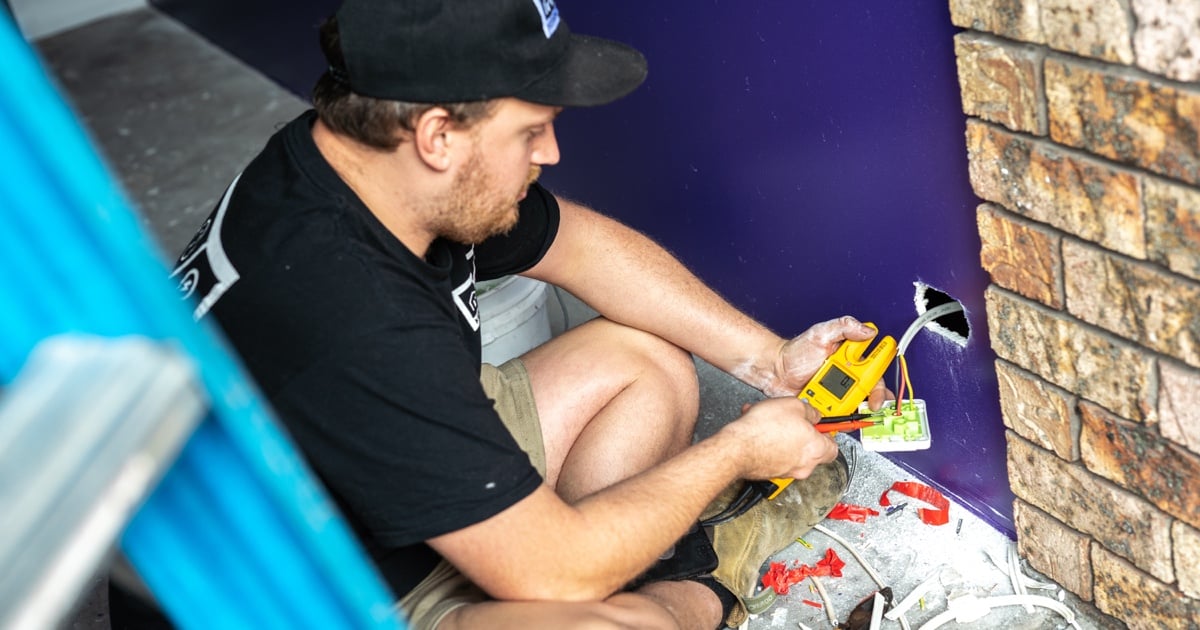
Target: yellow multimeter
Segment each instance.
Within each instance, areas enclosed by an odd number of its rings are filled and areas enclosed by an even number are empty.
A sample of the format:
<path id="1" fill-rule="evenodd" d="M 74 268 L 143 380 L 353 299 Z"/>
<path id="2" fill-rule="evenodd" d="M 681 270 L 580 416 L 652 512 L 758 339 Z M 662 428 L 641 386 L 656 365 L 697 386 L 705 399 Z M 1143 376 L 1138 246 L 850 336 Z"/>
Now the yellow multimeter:
<path id="1" fill-rule="evenodd" d="M 861 341 L 845 340 L 834 353 L 827 358 L 821 367 L 800 392 L 798 396 L 806 400 L 824 417 L 847 415 L 855 412 L 882 376 L 894 358 L 897 350 L 897 344 L 891 336 Z M 876 347 L 868 354 L 863 354 L 874 340 L 878 340 Z M 874 324 L 867 322 L 866 326 L 878 330 Z"/>
<path id="2" fill-rule="evenodd" d="M 841 416 L 854 413 L 882 376 L 896 355 L 897 345 L 894 337 L 888 336 L 861 341 L 845 340 L 834 353 L 827 358 L 821 367 L 799 393 L 798 397 L 806 400 L 824 417 Z M 773 499 L 791 483 L 793 479 L 771 479 L 777 488 L 766 498 Z M 869 354 L 863 355 L 872 341 L 879 341 Z M 866 326 L 878 331 L 874 324 L 867 322 Z"/>

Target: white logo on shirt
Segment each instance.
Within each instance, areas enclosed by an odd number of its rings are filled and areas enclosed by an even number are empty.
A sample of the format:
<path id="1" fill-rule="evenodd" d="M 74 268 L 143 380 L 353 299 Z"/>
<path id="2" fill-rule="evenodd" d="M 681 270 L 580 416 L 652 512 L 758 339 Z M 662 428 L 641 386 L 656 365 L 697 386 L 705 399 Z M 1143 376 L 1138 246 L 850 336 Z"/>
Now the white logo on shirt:
<path id="1" fill-rule="evenodd" d="M 214 216 L 205 222 L 181 255 L 170 277 L 179 279 L 178 287 L 182 299 L 187 299 L 199 290 L 203 296 L 193 312 L 194 319 L 198 320 L 209 311 L 219 298 L 240 278 L 240 274 L 228 258 L 220 238 L 221 229 L 234 188 L 241 176 L 240 172 L 228 187 Z"/>
<path id="2" fill-rule="evenodd" d="M 474 331 L 480 331 L 480 321 L 477 296 L 475 290 L 475 279 L 474 246 L 467 251 L 465 258 L 471 263 L 471 270 L 469 276 L 459 285 L 453 289 L 452 297 L 460 312 Z"/>

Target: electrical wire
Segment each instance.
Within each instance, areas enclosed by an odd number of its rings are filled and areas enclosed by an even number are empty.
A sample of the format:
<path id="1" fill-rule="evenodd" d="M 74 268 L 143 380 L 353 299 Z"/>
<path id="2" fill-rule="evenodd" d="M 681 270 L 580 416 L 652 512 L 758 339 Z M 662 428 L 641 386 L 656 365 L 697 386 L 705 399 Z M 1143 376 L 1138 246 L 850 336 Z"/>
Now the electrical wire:
<path id="1" fill-rule="evenodd" d="M 915 405 L 915 391 L 913 387 L 911 379 L 909 375 L 906 359 L 900 355 L 899 360 L 904 381 L 908 390 L 910 403 Z"/>
<path id="2" fill-rule="evenodd" d="M 963 311 L 963 305 L 955 300 L 935 307 L 928 310 L 913 321 L 902 337 L 897 347 L 897 353 L 902 356 L 912 339 L 920 329 L 930 322 L 950 313 Z"/>
<path id="3" fill-rule="evenodd" d="M 939 576 L 935 573 L 915 588 L 889 611 L 885 614 L 885 618 L 892 620 L 904 619 L 903 615 L 910 609 L 917 604 L 924 595 L 939 584 Z"/>
<path id="4" fill-rule="evenodd" d="M 836 614 L 833 609 L 832 605 L 832 601 L 824 587 L 822 582 L 817 576 L 813 575 L 808 577 L 813 583 L 822 599 L 824 610 L 829 621 L 834 628 L 838 628 L 839 624 Z"/>
<path id="5" fill-rule="evenodd" d="M 879 574 L 851 544 L 839 535 L 820 524 L 815 524 L 812 529 L 825 535 L 841 545 L 857 560 L 864 570 L 880 589 L 885 588 L 885 584 Z M 910 627 L 906 618 L 900 614 L 899 619 L 900 624 L 904 630 L 909 630 Z M 837 621 L 830 621 L 836 629 L 838 626 Z M 817 583 L 815 577 L 813 577 L 814 583 Z M 818 584 L 818 589 L 820 592 L 820 587 Z"/>
<path id="6" fill-rule="evenodd" d="M 929 323 L 941 317 L 951 313 L 963 311 L 963 305 L 955 300 L 930 309 L 916 318 L 901 337 L 900 341 L 897 346 L 896 377 L 896 388 L 897 392 L 896 415 L 900 415 L 902 397 L 901 392 L 906 381 L 911 390 L 911 381 L 908 381 L 905 357 L 906 349 L 918 332 Z"/>
<path id="7" fill-rule="evenodd" d="M 886 586 L 878 573 L 859 553 L 850 543 L 840 536 L 822 525 L 816 524 L 813 529 L 822 533 L 840 544 L 856 559 L 879 588 L 883 588 Z"/>
<path id="8" fill-rule="evenodd" d="M 902 388 L 906 389 L 908 395 L 910 408 L 916 409 L 916 399 L 915 392 L 908 369 L 906 359 L 903 355 L 899 355 L 897 360 L 902 376 Z M 896 407 L 894 415 L 898 416 L 902 415 L 903 401 L 905 396 L 901 393 L 897 394 Z"/>
<path id="9" fill-rule="evenodd" d="M 1068 625 L 1079 630 L 1080 626 L 1076 623 L 1074 612 L 1064 604 L 1048 597 L 1035 595 L 1005 595 L 983 598 L 967 595 L 951 601 L 950 609 L 934 617 L 921 626 L 919 630 L 933 630 L 963 615 L 965 623 L 981 618 L 995 608 L 1009 606 L 1037 606 L 1047 608 L 1060 614 L 1066 621 Z"/>
<path id="10" fill-rule="evenodd" d="M 873 606 L 868 630 L 880 630 L 882 619 L 883 611 L 886 605 L 884 598 L 880 591 L 876 591 L 873 600 Z"/>
<path id="11" fill-rule="evenodd" d="M 701 527 L 708 527 L 722 524 L 739 517 L 765 498 L 769 493 L 767 485 L 773 482 L 751 481 L 746 484 L 738 495 L 720 512 L 699 522 Z"/>
<path id="12" fill-rule="evenodd" d="M 902 403 L 905 393 L 906 379 L 898 378 L 898 382 L 896 388 L 896 399 L 894 402 L 894 408 L 893 415 L 898 416 L 902 415 Z M 904 361 L 903 356 L 897 356 L 897 367 L 898 377 L 903 373 L 900 369 L 900 364 Z"/>
<path id="13" fill-rule="evenodd" d="M 1011 571 L 1010 576 L 1015 594 L 1019 596 L 1025 596 L 1028 594 L 1020 578 L 1023 574 L 1020 568 L 1020 562 L 1015 543 L 1008 546 L 1008 560 Z M 1027 602 L 1024 606 L 1027 613 L 1033 613 L 1033 606 Z"/>

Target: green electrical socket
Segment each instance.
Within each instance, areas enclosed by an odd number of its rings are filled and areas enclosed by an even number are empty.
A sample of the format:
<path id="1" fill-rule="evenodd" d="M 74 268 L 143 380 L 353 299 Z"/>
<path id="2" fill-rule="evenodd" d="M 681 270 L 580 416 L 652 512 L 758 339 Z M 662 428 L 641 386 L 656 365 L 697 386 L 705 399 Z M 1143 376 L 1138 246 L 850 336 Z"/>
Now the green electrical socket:
<path id="1" fill-rule="evenodd" d="M 901 416 L 895 416 L 895 401 L 887 401 L 878 412 L 883 423 L 875 426 L 864 428 L 860 431 L 860 440 L 865 450 L 886 452 L 895 451 L 911 451 L 927 449 L 932 445 L 925 400 L 921 399 L 906 400 L 901 403 Z M 859 413 L 871 413 L 865 402 L 859 406 Z"/>

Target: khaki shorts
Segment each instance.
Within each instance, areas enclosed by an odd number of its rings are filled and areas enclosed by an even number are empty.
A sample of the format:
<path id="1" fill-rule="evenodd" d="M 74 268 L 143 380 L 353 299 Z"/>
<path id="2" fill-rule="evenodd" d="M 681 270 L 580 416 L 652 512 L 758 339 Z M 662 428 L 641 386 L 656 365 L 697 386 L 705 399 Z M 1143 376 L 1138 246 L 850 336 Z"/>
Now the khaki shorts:
<path id="1" fill-rule="evenodd" d="M 545 453 L 540 425 L 529 378 L 524 366 L 519 359 L 513 359 L 498 367 L 482 364 L 481 382 L 488 397 L 494 401 L 494 407 L 520 447 L 528 454 L 533 465 L 544 478 L 546 471 Z M 411 630 L 433 630 L 446 615 L 458 607 L 489 600 L 489 596 L 471 582 L 447 561 L 442 560 L 431 573 L 397 603 Z"/>

